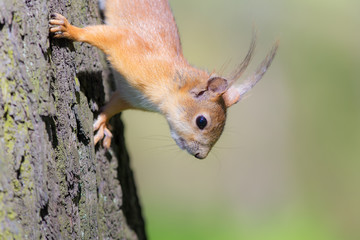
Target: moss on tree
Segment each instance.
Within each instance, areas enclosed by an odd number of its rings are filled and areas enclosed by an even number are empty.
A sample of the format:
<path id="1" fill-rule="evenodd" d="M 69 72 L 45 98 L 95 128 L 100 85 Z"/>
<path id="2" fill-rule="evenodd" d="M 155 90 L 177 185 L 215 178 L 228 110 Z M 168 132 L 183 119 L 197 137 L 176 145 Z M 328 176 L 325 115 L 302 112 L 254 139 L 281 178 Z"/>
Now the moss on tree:
<path id="1" fill-rule="evenodd" d="M 48 37 L 48 16 L 53 12 L 59 12 L 68 17 L 70 21 L 79 26 L 100 23 L 97 1 L 14 1 L 6 0 L 0 2 L 0 194 L 0 239 L 146 239 L 140 207 L 123 137 L 123 126 L 119 116 L 111 122 L 115 129 L 112 149 L 106 151 L 101 147 L 94 148 L 92 128 L 93 117 L 108 98 L 113 85 L 111 72 L 108 68 L 104 55 L 89 45 L 64 41 L 55 41 Z"/>

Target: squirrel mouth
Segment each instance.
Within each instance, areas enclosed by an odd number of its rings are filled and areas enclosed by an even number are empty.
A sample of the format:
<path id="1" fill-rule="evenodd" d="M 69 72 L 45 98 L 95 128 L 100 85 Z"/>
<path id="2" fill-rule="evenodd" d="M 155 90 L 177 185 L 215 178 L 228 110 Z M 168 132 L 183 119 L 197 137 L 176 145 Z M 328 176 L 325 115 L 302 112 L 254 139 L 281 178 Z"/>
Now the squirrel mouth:
<path id="1" fill-rule="evenodd" d="M 202 151 L 201 152 L 197 146 L 195 149 L 194 149 L 190 147 L 184 138 L 177 136 L 174 138 L 173 138 L 180 149 L 185 150 L 191 155 L 192 155 L 198 159 L 204 159 L 208 155 L 208 151 L 206 152 Z"/>
<path id="2" fill-rule="evenodd" d="M 176 137 L 175 141 L 178 146 L 183 150 L 186 148 L 186 141 L 181 137 L 177 138 Z"/>

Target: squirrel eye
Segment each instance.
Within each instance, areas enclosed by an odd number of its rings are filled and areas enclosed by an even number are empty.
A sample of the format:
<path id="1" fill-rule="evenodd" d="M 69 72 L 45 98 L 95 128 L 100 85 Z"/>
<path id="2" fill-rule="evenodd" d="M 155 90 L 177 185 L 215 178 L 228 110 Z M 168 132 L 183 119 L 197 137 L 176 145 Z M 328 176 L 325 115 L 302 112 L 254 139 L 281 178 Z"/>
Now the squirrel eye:
<path id="1" fill-rule="evenodd" d="M 207 124 L 207 119 L 203 116 L 201 115 L 196 118 L 196 123 L 199 128 L 200 130 L 201 128 L 201 130 L 205 128 Z"/>

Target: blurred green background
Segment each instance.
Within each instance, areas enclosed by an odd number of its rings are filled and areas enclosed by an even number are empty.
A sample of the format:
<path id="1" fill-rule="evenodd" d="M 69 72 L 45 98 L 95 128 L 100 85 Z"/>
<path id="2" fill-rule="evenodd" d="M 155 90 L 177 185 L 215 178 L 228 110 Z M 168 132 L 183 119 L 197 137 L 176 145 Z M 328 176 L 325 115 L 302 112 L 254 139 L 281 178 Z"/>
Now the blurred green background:
<path id="1" fill-rule="evenodd" d="M 345 240 L 360 239 L 360 4 L 359 0 L 306 0 L 302 1 L 268 0 L 170 0 L 179 29 L 185 56 L 194 65 L 219 72 L 226 76 L 246 54 L 250 42 L 253 25 L 258 31 L 258 43 L 255 56 L 247 73 L 251 73 L 265 56 L 276 39 L 280 39 L 279 51 L 271 67 L 262 80 L 245 99 L 230 109 L 225 132 L 207 159 L 200 161 L 180 150 L 170 136 L 165 118 L 152 113 L 128 111 L 123 114 L 126 125 L 126 136 L 146 220 L 150 240 L 238 240 L 302 239 L 313 240 Z"/>

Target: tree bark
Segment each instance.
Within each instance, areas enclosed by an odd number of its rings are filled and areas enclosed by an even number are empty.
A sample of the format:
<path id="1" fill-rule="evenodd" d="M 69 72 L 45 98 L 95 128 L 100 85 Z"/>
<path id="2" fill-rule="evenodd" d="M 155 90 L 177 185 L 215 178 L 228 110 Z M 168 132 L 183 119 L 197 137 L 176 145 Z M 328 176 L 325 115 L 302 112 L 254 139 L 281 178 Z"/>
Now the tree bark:
<path id="1" fill-rule="evenodd" d="M 67 17 L 71 23 L 77 26 L 101 23 L 96 0 L 78 0 L 24 1 L 0 0 L 0 202 L 0 239 L 146 239 L 143 220 L 123 135 L 123 125 L 118 115 L 111 121 L 114 136 L 111 149 L 107 151 L 100 146 L 94 147 L 93 140 L 93 112 L 98 113 L 99 109 L 108 99 L 114 85 L 111 72 L 104 56 L 100 51 L 86 44 L 75 43 L 65 40 L 54 40 L 49 37 L 48 22 L 50 13 L 57 12 Z"/>

